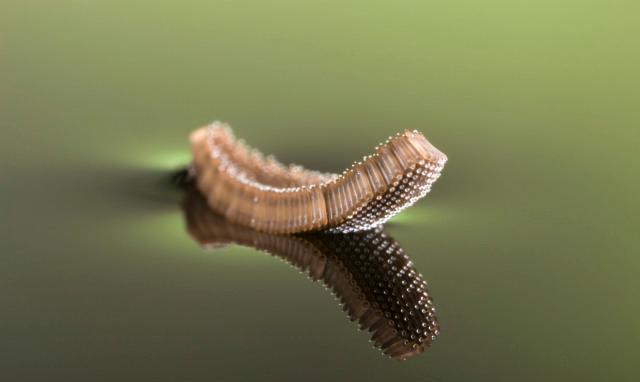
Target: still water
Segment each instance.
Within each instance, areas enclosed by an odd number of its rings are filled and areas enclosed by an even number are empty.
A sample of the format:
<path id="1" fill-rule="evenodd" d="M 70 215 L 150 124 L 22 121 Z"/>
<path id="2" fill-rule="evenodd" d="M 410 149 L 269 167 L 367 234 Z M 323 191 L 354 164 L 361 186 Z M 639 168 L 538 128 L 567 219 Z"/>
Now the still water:
<path id="1" fill-rule="evenodd" d="M 637 4 L 625 1 L 453 2 L 290 2 L 163 2 L 14 1 L 0 1 L 0 379 L 4 381 L 295 381 L 431 381 L 637 380 L 640 337 L 638 289 L 639 170 L 639 72 Z M 312 266 L 231 236 L 224 247 L 195 236 L 184 202 L 190 195 L 166 180 L 190 161 L 187 133 L 215 118 L 230 122 L 237 136 L 281 160 L 324 171 L 341 171 L 389 136 L 405 128 L 420 129 L 450 160 L 429 196 L 391 221 L 381 233 L 426 286 L 434 311 L 439 335 L 423 353 L 403 361 L 387 357 L 350 318 L 324 279 L 315 281 Z M 343 265 L 361 241 L 342 238 Z M 334 247 L 325 258 L 338 258 Z"/>

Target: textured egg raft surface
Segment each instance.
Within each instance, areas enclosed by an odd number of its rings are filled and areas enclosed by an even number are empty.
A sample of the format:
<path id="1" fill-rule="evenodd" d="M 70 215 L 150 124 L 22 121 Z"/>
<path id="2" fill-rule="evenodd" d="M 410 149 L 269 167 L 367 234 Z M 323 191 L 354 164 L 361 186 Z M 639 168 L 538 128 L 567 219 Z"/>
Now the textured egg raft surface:
<path id="1" fill-rule="evenodd" d="M 271 157 L 265 157 L 259 152 L 236 140 L 228 126 L 217 121 L 209 126 L 198 129 L 190 135 L 198 188 L 207 198 L 208 206 L 231 221 L 261 231 L 275 233 L 292 233 L 322 230 L 337 232 L 350 232 L 366 230 L 381 224 L 428 193 L 433 183 L 439 176 L 447 159 L 445 155 L 428 142 L 422 134 L 416 131 L 406 131 L 391 138 L 377 148 L 374 154 L 366 157 L 341 174 L 329 174 L 308 170 L 296 165 L 285 166 Z"/>

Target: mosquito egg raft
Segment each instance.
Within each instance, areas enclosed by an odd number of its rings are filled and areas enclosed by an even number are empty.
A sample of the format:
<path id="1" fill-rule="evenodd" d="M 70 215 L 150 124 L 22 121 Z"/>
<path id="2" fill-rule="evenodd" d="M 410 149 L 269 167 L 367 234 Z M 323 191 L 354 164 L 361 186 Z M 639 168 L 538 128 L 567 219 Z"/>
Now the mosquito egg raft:
<path id="1" fill-rule="evenodd" d="M 423 135 L 416 131 L 406 131 L 388 139 L 376 148 L 374 154 L 367 156 L 339 174 L 331 174 L 308 170 L 296 165 L 283 165 L 272 156 L 266 157 L 235 138 L 229 126 L 218 122 L 194 131 L 190 137 L 194 158 L 193 165 L 196 173 L 198 189 L 206 195 L 209 207 L 233 222 L 261 231 L 276 233 L 294 233 L 325 230 L 344 233 L 366 230 L 380 225 L 427 194 L 439 176 L 447 160 L 446 156 L 427 141 Z"/>

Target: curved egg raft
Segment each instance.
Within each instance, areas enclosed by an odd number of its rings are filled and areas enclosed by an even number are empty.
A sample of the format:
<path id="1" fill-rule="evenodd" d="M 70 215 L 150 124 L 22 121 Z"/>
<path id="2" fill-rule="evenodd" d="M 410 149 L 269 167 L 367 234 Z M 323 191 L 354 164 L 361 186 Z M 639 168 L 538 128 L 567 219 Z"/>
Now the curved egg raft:
<path id="1" fill-rule="evenodd" d="M 217 248 L 230 244 L 242 245 L 269 253 L 286 261 L 315 281 L 321 281 L 336 297 L 352 321 L 357 321 L 361 329 L 370 331 L 372 343 L 390 357 L 404 359 L 421 353 L 429 347 L 439 333 L 439 327 L 432 299 L 427 290 L 427 284 L 398 243 L 379 228 L 369 231 L 339 235 L 324 233 L 310 233 L 294 235 L 281 235 L 259 232 L 246 227 L 228 222 L 225 218 L 210 210 L 201 194 L 192 189 L 182 202 L 188 230 L 194 239 L 207 248 Z"/>
<path id="2" fill-rule="evenodd" d="M 383 223 L 427 194 L 439 176 L 447 160 L 446 156 L 427 141 L 419 131 L 407 131 L 390 138 L 376 149 L 374 154 L 366 157 L 341 174 L 329 174 L 311 171 L 295 165 L 284 166 L 272 157 L 265 157 L 259 152 L 236 140 L 228 126 L 217 121 L 208 126 L 198 129 L 190 135 L 194 159 L 193 163 L 199 190 L 206 195 L 209 206 L 232 222 L 270 233 L 294 233 L 323 230 L 345 233 L 370 229 Z"/>

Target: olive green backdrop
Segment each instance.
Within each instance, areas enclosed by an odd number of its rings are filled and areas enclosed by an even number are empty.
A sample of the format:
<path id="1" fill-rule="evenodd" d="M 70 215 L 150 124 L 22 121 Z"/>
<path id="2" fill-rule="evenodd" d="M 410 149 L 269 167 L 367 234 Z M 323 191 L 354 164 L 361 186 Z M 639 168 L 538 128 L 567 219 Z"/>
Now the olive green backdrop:
<path id="1" fill-rule="evenodd" d="M 0 1 L 0 379 L 8 381 L 296 381 L 430 381 L 637 380 L 640 335 L 638 294 L 639 162 L 639 7 L 635 1 L 183 1 Z M 232 123 L 238 136 L 280 159 L 323 170 L 340 171 L 390 135 L 407 128 L 418 128 L 451 159 L 431 195 L 390 224 L 387 231 L 400 242 L 429 283 L 442 326 L 442 335 L 427 353 L 404 363 L 384 358 L 338 307 L 329 293 L 284 263 L 250 249 L 233 247 L 212 253 L 199 248 L 186 233 L 178 201 L 181 194 L 162 182 L 169 172 L 189 161 L 187 133 L 216 118 Z"/>

